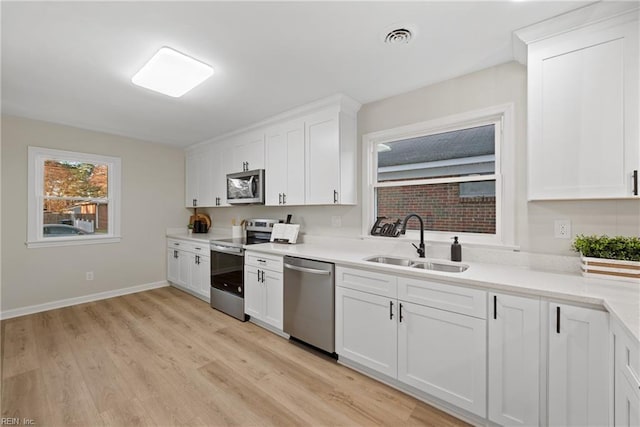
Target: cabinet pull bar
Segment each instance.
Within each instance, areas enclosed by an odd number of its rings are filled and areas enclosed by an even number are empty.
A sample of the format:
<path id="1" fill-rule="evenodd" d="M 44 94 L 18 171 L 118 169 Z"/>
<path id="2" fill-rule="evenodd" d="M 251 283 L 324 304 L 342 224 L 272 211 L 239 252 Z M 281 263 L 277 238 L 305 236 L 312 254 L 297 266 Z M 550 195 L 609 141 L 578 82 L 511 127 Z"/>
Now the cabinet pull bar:
<path id="1" fill-rule="evenodd" d="M 394 319 L 393 318 L 393 301 L 390 301 L 390 312 L 389 310 L 390 316 L 390 320 Z"/>
<path id="2" fill-rule="evenodd" d="M 286 204 L 286 193 L 283 193 L 283 204 Z"/>
<path id="3" fill-rule="evenodd" d="M 638 195 L 638 170 L 634 170 L 633 173 L 633 195 Z"/>
<path id="4" fill-rule="evenodd" d="M 335 205 L 338 201 L 338 194 L 337 190 L 334 190 L 334 203 Z"/>
<path id="5" fill-rule="evenodd" d="M 497 297 L 495 294 L 493 297 L 494 308 L 493 313 L 493 318 L 496 319 L 497 319 Z"/>
<path id="6" fill-rule="evenodd" d="M 279 193 L 279 204 L 282 204 L 282 193 Z"/>
<path id="7" fill-rule="evenodd" d="M 262 281 L 260 279 L 260 270 L 257 270 L 257 280 L 258 282 Z"/>
<path id="8" fill-rule="evenodd" d="M 560 331 L 560 306 L 557 306 L 556 309 L 556 331 L 559 335 Z"/>
<path id="9" fill-rule="evenodd" d="M 401 303 L 399 303 L 399 322 L 401 323 L 403 319 L 402 310 L 403 304 Z"/>

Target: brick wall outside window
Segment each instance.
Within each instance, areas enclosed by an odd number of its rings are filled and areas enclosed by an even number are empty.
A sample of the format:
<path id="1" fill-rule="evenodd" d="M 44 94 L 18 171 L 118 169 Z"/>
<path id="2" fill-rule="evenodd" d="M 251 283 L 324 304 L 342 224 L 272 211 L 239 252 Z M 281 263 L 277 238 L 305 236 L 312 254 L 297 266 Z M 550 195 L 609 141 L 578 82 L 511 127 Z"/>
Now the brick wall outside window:
<path id="1" fill-rule="evenodd" d="M 425 221 L 425 229 L 436 231 L 464 232 L 494 234 L 496 233 L 496 201 L 495 196 L 460 196 L 460 183 L 447 183 L 445 184 L 417 185 L 397 187 L 383 187 L 377 189 L 377 216 L 385 216 L 393 219 L 398 218 L 403 219 L 408 213 L 413 212 L 421 216 Z M 419 222 L 415 219 L 411 219 L 406 229 L 414 230 L 419 229 Z"/>

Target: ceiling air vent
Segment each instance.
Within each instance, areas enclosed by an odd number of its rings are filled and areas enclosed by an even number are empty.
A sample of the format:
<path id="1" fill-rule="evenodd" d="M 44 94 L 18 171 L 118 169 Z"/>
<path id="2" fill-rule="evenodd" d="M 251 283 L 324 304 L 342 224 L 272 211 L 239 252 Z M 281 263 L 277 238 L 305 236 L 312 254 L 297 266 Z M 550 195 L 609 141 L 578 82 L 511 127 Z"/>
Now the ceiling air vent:
<path id="1" fill-rule="evenodd" d="M 385 37 L 384 42 L 390 44 L 405 44 L 409 43 L 413 35 L 412 31 L 406 28 L 397 28 L 387 33 Z"/>

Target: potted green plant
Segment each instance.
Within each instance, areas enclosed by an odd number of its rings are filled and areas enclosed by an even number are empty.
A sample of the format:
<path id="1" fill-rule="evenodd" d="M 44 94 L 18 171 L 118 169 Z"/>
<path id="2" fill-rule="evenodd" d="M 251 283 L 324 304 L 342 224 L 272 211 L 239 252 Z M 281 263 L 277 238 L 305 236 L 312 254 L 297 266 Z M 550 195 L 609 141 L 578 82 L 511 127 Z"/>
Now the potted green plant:
<path id="1" fill-rule="evenodd" d="M 590 276 L 606 277 L 619 280 L 629 280 L 637 282 L 640 281 L 640 238 L 619 236 L 611 237 L 604 235 L 600 236 L 592 235 L 588 236 L 582 235 L 578 235 L 574 240 L 572 247 L 573 250 L 580 252 L 581 256 L 583 276 Z"/>

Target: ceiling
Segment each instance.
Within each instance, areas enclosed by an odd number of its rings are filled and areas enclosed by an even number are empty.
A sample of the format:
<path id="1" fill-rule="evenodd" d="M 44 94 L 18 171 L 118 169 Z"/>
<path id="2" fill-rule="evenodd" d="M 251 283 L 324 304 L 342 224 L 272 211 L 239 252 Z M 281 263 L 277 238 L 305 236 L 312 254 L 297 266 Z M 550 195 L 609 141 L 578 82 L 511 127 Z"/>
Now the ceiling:
<path id="1" fill-rule="evenodd" d="M 22 116 L 183 147 L 225 134 L 295 107 L 341 92 L 364 104 L 512 60 L 512 31 L 589 3 L 572 1 L 430 2 L 182 2 L 41 2 L 1 1 L 2 114 Z M 169 46 L 214 66 L 215 75 L 181 98 L 171 98 L 133 85 L 130 79 L 161 46 Z M 418 35 L 407 45 L 390 45 L 382 42 L 386 30 L 412 24 Z"/>

